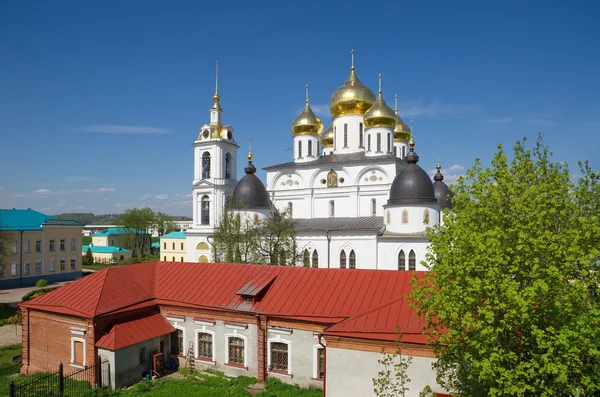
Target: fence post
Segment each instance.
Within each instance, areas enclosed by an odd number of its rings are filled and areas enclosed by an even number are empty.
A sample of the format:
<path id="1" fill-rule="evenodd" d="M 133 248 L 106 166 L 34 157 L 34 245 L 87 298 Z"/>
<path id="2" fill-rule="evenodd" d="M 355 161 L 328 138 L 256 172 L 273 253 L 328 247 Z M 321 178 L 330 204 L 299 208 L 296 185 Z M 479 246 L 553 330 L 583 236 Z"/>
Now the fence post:
<path id="1" fill-rule="evenodd" d="M 60 363 L 59 368 L 59 385 L 58 383 L 59 389 L 59 396 L 62 396 L 64 392 L 64 380 L 63 365 L 64 364 Z"/>
<path id="2" fill-rule="evenodd" d="M 15 395 L 15 386 L 13 381 L 10 381 L 9 388 L 9 397 L 14 397 Z"/>
<path id="3" fill-rule="evenodd" d="M 102 360 L 101 356 L 98 356 L 97 359 L 97 371 L 96 369 L 97 375 L 96 374 L 97 379 L 97 386 L 98 388 L 102 388 Z"/>

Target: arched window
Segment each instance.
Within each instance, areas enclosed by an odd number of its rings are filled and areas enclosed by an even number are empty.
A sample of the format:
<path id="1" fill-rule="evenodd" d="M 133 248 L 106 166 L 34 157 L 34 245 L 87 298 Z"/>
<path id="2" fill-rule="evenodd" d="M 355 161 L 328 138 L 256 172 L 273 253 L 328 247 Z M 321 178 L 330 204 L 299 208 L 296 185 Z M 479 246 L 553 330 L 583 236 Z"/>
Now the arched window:
<path id="1" fill-rule="evenodd" d="M 391 151 L 391 134 L 387 134 L 387 153 L 390 153 Z"/>
<path id="2" fill-rule="evenodd" d="M 430 220 L 430 214 L 429 209 L 425 209 L 423 216 L 423 223 L 425 224 L 429 224 Z"/>
<path id="3" fill-rule="evenodd" d="M 208 225 L 210 222 L 210 203 L 208 195 L 204 195 L 201 200 L 201 224 L 204 225 Z"/>
<path id="4" fill-rule="evenodd" d="M 354 250 L 351 250 L 349 257 L 349 268 L 351 269 L 355 269 L 356 267 L 356 256 Z"/>
<path id="5" fill-rule="evenodd" d="M 377 147 L 376 145 L 377 152 L 381 152 L 381 133 L 377 133 Z"/>
<path id="6" fill-rule="evenodd" d="M 408 212 L 407 210 L 403 210 L 402 213 L 402 224 L 407 224 L 408 222 Z"/>
<path id="7" fill-rule="evenodd" d="M 209 245 L 205 242 L 201 242 L 197 244 L 196 250 L 209 250 Z"/>
<path id="8" fill-rule="evenodd" d="M 371 134 L 367 134 L 367 151 L 370 152 L 371 150 Z"/>
<path id="9" fill-rule="evenodd" d="M 401 250 L 398 256 L 398 270 L 404 270 L 406 269 L 406 265 L 405 254 L 403 250 Z"/>
<path id="10" fill-rule="evenodd" d="M 293 217 L 293 204 L 292 202 L 288 202 L 287 205 L 287 212 L 289 213 L 290 217 Z"/>
<path id="11" fill-rule="evenodd" d="M 331 217 L 335 217 L 335 204 L 333 200 L 332 199 L 329 203 L 329 216 Z"/>
<path id="12" fill-rule="evenodd" d="M 316 249 L 315 249 L 312 254 L 312 267 L 314 268 L 318 268 L 318 253 Z"/>
<path id="13" fill-rule="evenodd" d="M 346 254 L 344 250 L 342 250 L 340 254 L 340 268 L 346 268 Z"/>
<path id="14" fill-rule="evenodd" d="M 202 255 L 198 258 L 198 262 L 201 263 L 208 263 L 208 257 L 204 255 Z"/>
<path id="15" fill-rule="evenodd" d="M 229 153 L 227 153 L 225 157 L 225 179 L 231 179 L 231 154 Z"/>
<path id="16" fill-rule="evenodd" d="M 211 174 L 211 157 L 209 152 L 204 152 L 202 156 L 202 179 L 209 179 Z"/>
<path id="17" fill-rule="evenodd" d="M 376 199 L 371 199 L 371 215 L 374 216 L 376 215 Z"/>
<path id="18" fill-rule="evenodd" d="M 303 255 L 303 263 L 304 267 L 310 267 L 310 255 L 308 249 L 305 249 Z"/>
<path id="19" fill-rule="evenodd" d="M 414 251 L 412 249 L 409 254 L 409 258 L 408 263 L 409 271 L 413 271 L 416 270 L 416 256 Z"/>
<path id="20" fill-rule="evenodd" d="M 308 157 L 312 157 L 312 140 L 308 140 Z"/>
<path id="21" fill-rule="evenodd" d="M 298 141 L 298 158 L 302 158 L 302 141 Z"/>
<path id="22" fill-rule="evenodd" d="M 406 146 L 402 146 L 402 157 L 403 159 L 406 155 Z"/>
<path id="23" fill-rule="evenodd" d="M 203 332 L 198 332 L 197 337 L 197 358 L 202 358 L 212 360 L 213 358 L 213 335 Z"/>

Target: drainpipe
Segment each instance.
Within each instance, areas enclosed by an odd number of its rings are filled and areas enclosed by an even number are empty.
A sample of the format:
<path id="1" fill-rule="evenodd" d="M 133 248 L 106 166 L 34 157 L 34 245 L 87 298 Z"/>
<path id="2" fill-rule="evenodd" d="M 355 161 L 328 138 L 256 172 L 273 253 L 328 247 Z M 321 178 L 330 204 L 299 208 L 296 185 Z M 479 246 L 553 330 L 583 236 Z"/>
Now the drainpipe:
<path id="1" fill-rule="evenodd" d="M 323 347 L 324 351 L 324 364 L 323 383 L 323 397 L 326 397 L 326 389 L 327 385 L 326 380 L 327 367 L 326 363 L 327 359 L 327 353 L 326 346 L 322 343 L 321 339 L 322 337 L 322 333 L 318 333 L 318 340 L 319 344 Z"/>
<path id="2" fill-rule="evenodd" d="M 327 248 L 327 267 L 330 268 L 330 246 L 331 240 L 330 231 L 327 231 L 326 234 L 327 239 L 328 243 Z"/>

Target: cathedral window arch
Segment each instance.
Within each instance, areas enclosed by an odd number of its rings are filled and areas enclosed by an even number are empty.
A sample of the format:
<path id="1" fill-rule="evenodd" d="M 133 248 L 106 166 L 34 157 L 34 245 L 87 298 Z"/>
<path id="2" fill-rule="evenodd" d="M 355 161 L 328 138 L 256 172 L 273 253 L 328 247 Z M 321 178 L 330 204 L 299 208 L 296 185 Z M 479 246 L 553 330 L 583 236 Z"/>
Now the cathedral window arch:
<path id="1" fill-rule="evenodd" d="M 335 204 L 334 200 L 331 200 L 329 203 L 329 216 L 331 217 L 335 217 Z"/>
<path id="2" fill-rule="evenodd" d="M 430 220 L 430 213 L 429 209 L 425 209 L 423 215 L 423 223 L 425 224 L 429 224 Z"/>
<path id="3" fill-rule="evenodd" d="M 313 156 L 312 151 L 312 140 L 308 140 L 307 145 L 308 143 L 307 153 L 308 151 L 307 155 L 308 157 L 312 157 Z"/>
<path id="4" fill-rule="evenodd" d="M 302 159 L 302 142 L 300 139 L 298 142 L 298 158 Z"/>
<path id="5" fill-rule="evenodd" d="M 231 154 L 228 152 L 225 157 L 225 179 L 231 179 Z"/>
<path id="6" fill-rule="evenodd" d="M 416 269 L 416 255 L 414 251 L 415 250 L 411 250 L 409 254 L 408 266 L 408 270 L 411 271 L 417 270 Z"/>
<path id="7" fill-rule="evenodd" d="M 356 258 L 355 251 L 353 250 L 351 250 L 349 256 L 349 269 L 356 269 Z"/>
<path id="8" fill-rule="evenodd" d="M 397 148 L 398 147 L 394 146 L 393 151 L 394 156 L 397 156 Z"/>
<path id="9" fill-rule="evenodd" d="M 377 133 L 376 139 L 377 137 L 376 146 L 377 152 L 381 152 L 381 133 Z"/>
<path id="10" fill-rule="evenodd" d="M 398 270 L 405 270 L 406 268 L 406 261 L 405 254 L 404 250 L 401 250 L 398 255 Z"/>
<path id="11" fill-rule="evenodd" d="M 204 152 L 202 156 L 202 179 L 210 179 L 211 171 L 211 156 L 209 152 Z"/>
<path id="12" fill-rule="evenodd" d="M 303 263 L 304 267 L 310 267 L 310 254 L 308 250 L 309 249 L 305 249 L 303 255 Z"/>
<path id="13" fill-rule="evenodd" d="M 390 153 L 391 151 L 391 134 L 388 133 L 387 136 L 387 153 Z"/>
<path id="14" fill-rule="evenodd" d="M 201 225 L 208 225 L 210 222 L 210 203 L 208 194 L 201 197 Z"/>
<path id="15" fill-rule="evenodd" d="M 401 214 L 402 220 L 401 218 L 402 224 L 408 224 L 408 212 L 406 209 L 402 211 L 402 216 Z"/>
<path id="16" fill-rule="evenodd" d="M 346 254 L 344 250 L 343 249 L 340 253 L 340 268 L 345 269 L 346 267 Z"/>
<path id="17" fill-rule="evenodd" d="M 318 253 L 316 249 L 315 249 L 312 254 L 312 267 L 314 268 L 318 268 Z"/>
<path id="18" fill-rule="evenodd" d="M 364 147 L 364 137 L 363 126 L 363 122 L 359 123 L 359 147 L 362 148 Z"/>

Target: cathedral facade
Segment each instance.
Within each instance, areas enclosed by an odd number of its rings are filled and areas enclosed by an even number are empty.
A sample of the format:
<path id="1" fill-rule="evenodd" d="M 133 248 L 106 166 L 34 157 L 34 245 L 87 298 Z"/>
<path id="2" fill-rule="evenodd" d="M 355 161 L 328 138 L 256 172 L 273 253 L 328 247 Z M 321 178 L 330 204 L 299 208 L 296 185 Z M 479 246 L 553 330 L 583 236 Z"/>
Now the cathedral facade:
<path id="1" fill-rule="evenodd" d="M 235 172 L 238 146 L 234 138 L 232 126 L 223 125 L 218 86 L 213 97 L 214 103 L 210 111 L 210 122 L 202 127 L 194 144 L 193 227 L 187 230 L 187 261 L 198 262 L 212 261 L 211 236 L 222 215 L 227 198 L 231 195 L 235 201 L 242 203 L 247 217 L 264 218 L 273 209 L 288 211 L 297 222 L 299 229 L 297 240 L 302 260 L 298 265 L 327 268 L 350 268 L 400 270 L 426 270 L 421 263 L 425 258 L 429 241 L 426 235 L 427 227 L 439 225 L 442 220 L 442 210 L 450 207 L 450 192 L 444 181 L 438 164 L 434 182 L 420 166 L 410 127 L 399 117 L 397 105 L 393 111 L 383 98 L 380 78 L 377 96 L 357 78 L 353 61 L 348 79 L 332 94 L 329 105 L 332 121 L 327 130 L 311 109 L 307 90 L 305 108 L 292 124 L 291 129 L 294 147 L 292 162 L 264 167 L 267 172 L 266 187 L 254 174 L 256 170 L 250 153 L 244 177 L 237 181 Z"/>

